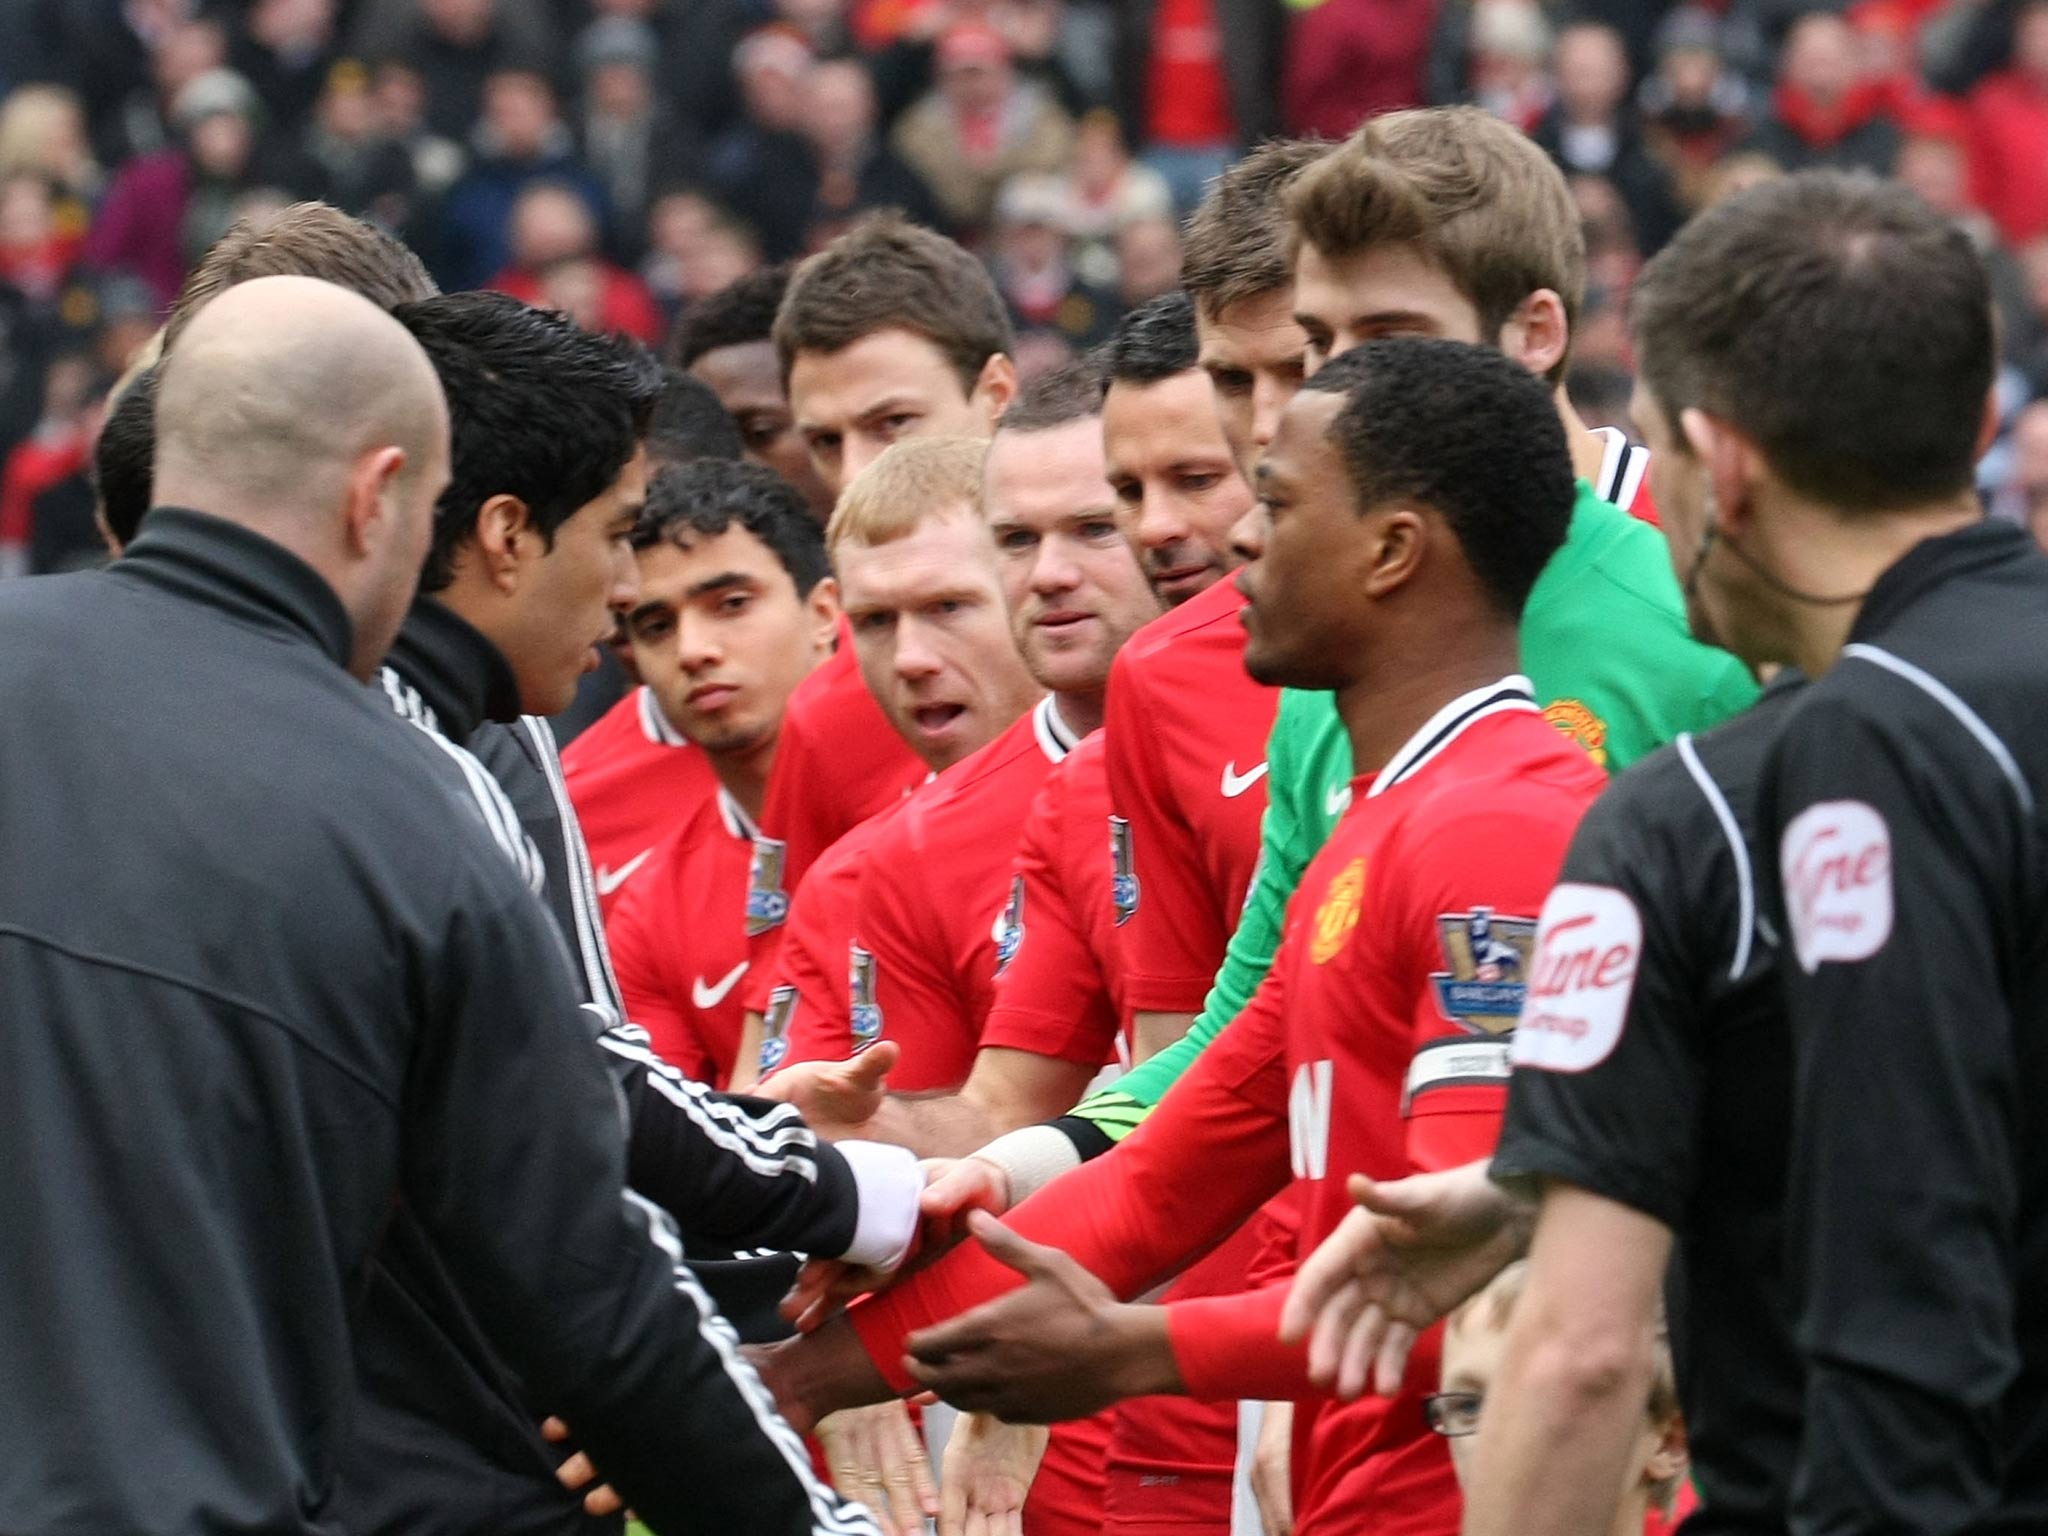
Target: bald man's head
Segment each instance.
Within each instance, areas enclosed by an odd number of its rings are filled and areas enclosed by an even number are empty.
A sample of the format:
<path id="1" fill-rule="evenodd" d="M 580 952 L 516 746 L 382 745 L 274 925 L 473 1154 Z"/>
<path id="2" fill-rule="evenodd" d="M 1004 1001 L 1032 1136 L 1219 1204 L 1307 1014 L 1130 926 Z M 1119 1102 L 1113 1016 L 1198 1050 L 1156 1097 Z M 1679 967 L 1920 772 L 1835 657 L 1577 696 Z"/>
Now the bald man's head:
<path id="1" fill-rule="evenodd" d="M 431 510 L 448 474 L 448 416 L 434 369 L 404 328 L 372 303 L 337 286 L 310 278 L 278 276 L 238 283 L 193 316 L 175 351 L 159 366 L 153 503 L 185 506 L 240 523 L 298 553 L 335 587 L 357 626 L 356 670 L 366 675 L 381 657 L 404 614 L 431 531 Z"/>

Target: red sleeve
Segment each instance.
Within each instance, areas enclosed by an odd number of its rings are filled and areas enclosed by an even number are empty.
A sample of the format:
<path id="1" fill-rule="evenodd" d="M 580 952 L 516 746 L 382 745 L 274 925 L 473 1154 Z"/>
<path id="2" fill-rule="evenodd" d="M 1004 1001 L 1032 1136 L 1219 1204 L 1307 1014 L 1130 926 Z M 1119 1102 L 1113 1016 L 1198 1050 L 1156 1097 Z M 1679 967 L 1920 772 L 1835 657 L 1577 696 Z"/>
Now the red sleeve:
<path id="1" fill-rule="evenodd" d="M 850 960 L 850 924 L 838 921 L 828 886 L 820 882 L 795 904 L 780 949 L 775 984 L 791 986 L 796 997 L 787 1032 L 788 1047 L 783 1064 L 809 1060 L 846 1060 L 855 1051 L 844 988 Z"/>
<path id="2" fill-rule="evenodd" d="M 1111 1152 L 1066 1175 L 1014 1210 L 1007 1223 L 1025 1237 L 1066 1250 L 1121 1297 L 1137 1296 L 1181 1270 L 1221 1242 L 1290 1179 L 1285 1080 L 1285 1031 L 1278 987 L 1270 984 L 1193 1064 L 1143 1124 Z M 1014 1289 L 1020 1278 L 972 1240 L 904 1283 L 855 1304 L 849 1318 L 878 1371 L 901 1393 L 916 1390 L 902 1366 L 906 1335 Z"/>
<path id="3" fill-rule="evenodd" d="M 656 936 L 673 930 L 662 911 L 672 883 L 669 853 L 665 850 L 656 866 L 647 870 L 622 893 L 606 921 L 607 943 L 628 1019 L 647 1031 L 654 1053 L 694 1080 L 705 1084 L 716 1083 L 722 1075 L 681 1001 L 684 995 L 662 961 L 668 949 Z"/>
<path id="4" fill-rule="evenodd" d="M 1022 832 L 998 954 L 993 1004 L 980 1036 L 980 1046 L 1010 1048 L 1093 1067 L 1104 1063 L 1113 1051 L 1118 1019 L 1104 977 L 1072 907 L 1059 852 L 1064 821 L 1065 776 L 1056 770 L 1041 789 Z M 1101 857 L 1109 857 L 1105 836 Z"/>
<path id="5" fill-rule="evenodd" d="M 1135 877 L 1135 901 L 1115 932 L 1122 955 L 1126 1005 L 1134 1011 L 1199 1013 L 1228 943 L 1229 933 L 1194 831 L 1177 809 L 1167 773 L 1169 759 L 1147 721 L 1150 710 L 1144 670 L 1130 665 L 1122 654 L 1113 665 L 1107 700 L 1105 739 L 1111 802 L 1119 836 L 1128 838 L 1130 874 Z"/>
<path id="6" fill-rule="evenodd" d="M 1167 1307 L 1169 1338 L 1186 1396 L 1201 1399 L 1295 1400 L 1319 1395 L 1307 1374 L 1307 1344 L 1286 1347 L 1279 1342 L 1279 1322 L 1291 1281 L 1283 1280 L 1240 1294 L 1170 1302 Z"/>
<path id="7" fill-rule="evenodd" d="M 905 1092 L 957 1088 L 970 1071 L 979 1033 L 944 925 L 963 915 L 939 913 L 932 860 L 949 856 L 946 850 L 915 847 L 910 826 L 914 811 L 896 819 L 893 832 L 876 843 L 860 883 L 858 913 L 852 931 L 868 956 L 881 1036 L 899 1043 L 904 1057 L 891 1075 L 891 1086 Z M 987 928 L 989 914 L 968 914 Z"/>

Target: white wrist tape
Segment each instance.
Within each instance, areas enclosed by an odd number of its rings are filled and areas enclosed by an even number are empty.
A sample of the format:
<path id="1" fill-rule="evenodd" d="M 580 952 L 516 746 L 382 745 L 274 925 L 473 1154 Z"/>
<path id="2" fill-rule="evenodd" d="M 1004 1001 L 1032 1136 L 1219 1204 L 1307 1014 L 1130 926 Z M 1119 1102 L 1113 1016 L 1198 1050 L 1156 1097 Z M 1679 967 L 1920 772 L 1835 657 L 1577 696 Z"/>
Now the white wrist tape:
<path id="1" fill-rule="evenodd" d="M 1072 1141 L 1062 1132 L 1048 1125 L 1032 1125 L 1006 1134 L 972 1155 L 1003 1169 L 1009 1181 L 1011 1209 L 1065 1173 L 1080 1166 L 1081 1159 Z"/>

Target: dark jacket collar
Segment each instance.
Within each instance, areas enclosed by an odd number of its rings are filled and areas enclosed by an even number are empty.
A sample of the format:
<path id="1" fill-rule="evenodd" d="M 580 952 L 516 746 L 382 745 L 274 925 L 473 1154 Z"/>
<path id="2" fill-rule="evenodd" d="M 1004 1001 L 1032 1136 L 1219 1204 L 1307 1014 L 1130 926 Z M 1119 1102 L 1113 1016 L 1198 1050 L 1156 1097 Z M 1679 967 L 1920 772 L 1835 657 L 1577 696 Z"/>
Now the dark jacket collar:
<path id="1" fill-rule="evenodd" d="M 502 653 L 477 629 L 439 600 L 424 596 L 415 601 L 388 656 L 387 664 L 433 713 L 443 734 L 457 743 L 466 742 L 484 721 L 513 721 L 520 713 L 516 680 Z"/>
<path id="2" fill-rule="evenodd" d="M 262 627 L 291 631 L 314 643 L 339 666 L 348 666 L 354 645 L 353 625 L 337 594 L 309 565 L 275 542 L 237 524 L 194 510 L 165 507 L 148 512 L 139 534 L 112 568 Z"/>
<path id="3" fill-rule="evenodd" d="M 1985 519 L 1944 535 L 1930 537 L 1913 546 L 1878 578 L 1865 598 L 1848 638 L 1852 642 L 1870 639 L 1887 628 L 1932 589 L 1958 578 L 1993 568 L 2027 556 L 2034 546 L 2028 533 L 2017 525 Z"/>

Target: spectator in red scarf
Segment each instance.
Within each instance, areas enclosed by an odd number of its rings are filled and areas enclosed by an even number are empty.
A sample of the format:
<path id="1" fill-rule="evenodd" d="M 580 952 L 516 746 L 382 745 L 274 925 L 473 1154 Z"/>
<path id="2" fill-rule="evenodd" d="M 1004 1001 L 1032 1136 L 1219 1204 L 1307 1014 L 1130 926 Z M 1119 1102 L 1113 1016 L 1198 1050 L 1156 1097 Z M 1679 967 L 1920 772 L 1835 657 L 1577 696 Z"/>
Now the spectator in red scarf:
<path id="1" fill-rule="evenodd" d="M 1976 202 L 1990 214 L 2009 243 L 2017 245 L 2048 232 L 2048 2 L 2033 0 L 2015 18 L 2011 66 L 1981 81 L 1968 97 L 1972 131 L 1972 184 Z"/>
<path id="2" fill-rule="evenodd" d="M 594 329 L 628 334 L 650 345 L 658 345 L 664 329 L 661 313 L 642 282 L 630 273 L 597 256 L 598 236 L 597 224 L 582 196 L 566 185 L 543 180 L 524 189 L 514 205 L 511 222 L 512 261 L 488 286 L 532 304 L 563 309 L 581 321 L 594 312 L 598 321 Z M 564 291 L 574 290 L 577 302 L 550 293 L 549 275 L 564 264 L 574 264 L 574 275 L 560 279 Z"/>
<path id="3" fill-rule="evenodd" d="M 1822 168 L 1890 173 L 1899 149 L 1900 131 L 1888 110 L 1893 85 L 1887 80 L 1860 77 L 1857 40 L 1850 26 L 1837 14 L 1812 11 L 1798 19 L 1789 32 L 1770 113 L 1752 137 L 1747 148 L 1768 156 L 1788 172 Z"/>

